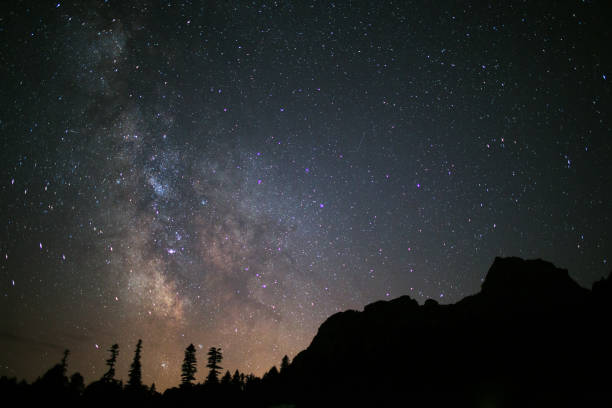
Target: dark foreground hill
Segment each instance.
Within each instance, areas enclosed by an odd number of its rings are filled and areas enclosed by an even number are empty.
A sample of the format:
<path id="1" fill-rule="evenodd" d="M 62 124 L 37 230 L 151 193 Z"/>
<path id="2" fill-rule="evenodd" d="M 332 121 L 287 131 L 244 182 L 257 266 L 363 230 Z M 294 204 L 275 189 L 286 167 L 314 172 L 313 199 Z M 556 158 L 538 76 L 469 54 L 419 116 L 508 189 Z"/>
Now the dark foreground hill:
<path id="1" fill-rule="evenodd" d="M 612 307 L 612 277 L 596 282 L 591 291 L 581 287 L 569 277 L 568 272 L 541 260 L 526 261 L 518 258 L 497 258 L 489 270 L 480 292 L 451 305 L 441 305 L 431 299 L 420 305 L 408 296 L 368 305 L 362 312 L 350 311 L 335 314 L 322 324 L 309 347 L 296 356 L 291 364 L 284 357 L 280 371 L 274 367 L 261 378 L 236 372 L 231 376 L 229 371 L 219 379 L 212 369 L 204 383 L 188 382 L 161 394 L 141 383 L 141 373 L 130 372 L 130 380 L 126 386 L 114 379 L 114 364 L 102 378 L 85 386 L 83 377 L 77 372 L 68 377 L 66 351 L 62 360 L 32 384 L 0 377 L 0 393 L 4 401 L 26 406 L 97 407 L 122 406 L 171 407 L 329 407 L 593 407 L 612 407 L 612 335 L 609 330 Z"/>
<path id="2" fill-rule="evenodd" d="M 322 324 L 309 347 L 295 357 L 286 374 L 287 393 L 304 406 L 340 405 L 345 406 L 471 406 L 475 407 L 544 406 L 612 406 L 612 371 L 610 323 L 612 288 L 610 277 L 595 284 L 592 291 L 581 287 L 569 277 L 568 272 L 542 260 L 527 261 L 517 258 L 497 258 L 491 267 L 479 293 L 451 305 L 441 305 L 430 299 L 421 306 L 408 296 L 369 304 L 362 312 L 348 311 L 335 314 Z"/>

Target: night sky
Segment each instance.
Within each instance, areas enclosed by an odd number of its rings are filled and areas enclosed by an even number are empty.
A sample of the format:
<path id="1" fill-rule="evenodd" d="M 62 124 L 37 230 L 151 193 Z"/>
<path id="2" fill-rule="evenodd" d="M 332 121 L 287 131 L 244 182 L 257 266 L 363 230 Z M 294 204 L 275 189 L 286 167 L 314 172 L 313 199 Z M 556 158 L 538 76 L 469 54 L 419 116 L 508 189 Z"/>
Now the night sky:
<path id="1" fill-rule="evenodd" d="M 179 384 L 184 348 L 196 344 L 200 382 L 205 378 L 205 351 L 213 345 L 223 348 L 225 368 L 258 375 L 308 346 L 319 325 L 332 313 L 407 294 L 422 304 L 428 297 L 447 304 L 477 292 L 495 255 L 548 259 L 586 287 L 610 272 L 612 261 L 612 98 L 611 15 L 608 1 L 515 1 L 469 2 L 455 1 L 70 1 L 5 1 L 0 8 L 0 374 L 33 380 L 61 359 L 64 348 L 72 350 L 67 371 L 80 371 L 88 383 L 103 376 L 109 345 L 120 343 L 117 377 L 125 379 L 138 337 L 143 339 L 143 381 L 162 389 Z"/>

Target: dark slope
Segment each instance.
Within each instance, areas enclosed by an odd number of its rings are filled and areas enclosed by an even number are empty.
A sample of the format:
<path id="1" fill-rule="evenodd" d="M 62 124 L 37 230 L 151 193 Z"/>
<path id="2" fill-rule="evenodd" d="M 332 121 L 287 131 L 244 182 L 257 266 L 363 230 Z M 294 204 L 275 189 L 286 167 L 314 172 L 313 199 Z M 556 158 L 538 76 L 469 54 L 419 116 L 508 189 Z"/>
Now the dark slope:
<path id="1" fill-rule="evenodd" d="M 402 406 L 583 406 L 598 405 L 604 398 L 610 403 L 610 336 L 607 331 L 612 294 L 610 278 L 598 282 L 592 291 L 582 288 L 568 276 L 568 272 L 542 260 L 527 261 L 517 258 L 495 258 L 479 293 L 451 305 L 441 305 L 430 299 L 421 306 L 407 295 L 387 302 L 381 301 L 366 306 L 363 312 L 351 311 L 337 313 L 324 322 L 308 348 L 296 356 L 286 375 L 290 393 L 304 406 L 335 404 L 350 405 L 384 404 L 398 398 Z"/>

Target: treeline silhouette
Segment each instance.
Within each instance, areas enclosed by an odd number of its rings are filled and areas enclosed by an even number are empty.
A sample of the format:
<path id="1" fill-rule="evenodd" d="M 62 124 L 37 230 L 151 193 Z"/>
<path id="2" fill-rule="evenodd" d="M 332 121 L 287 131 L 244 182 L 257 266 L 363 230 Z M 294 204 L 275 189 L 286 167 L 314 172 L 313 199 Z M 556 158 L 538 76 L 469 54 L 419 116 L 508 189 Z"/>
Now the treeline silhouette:
<path id="1" fill-rule="evenodd" d="M 570 278 L 568 272 L 542 260 L 523 260 L 519 258 L 496 258 L 483 283 L 481 291 L 454 304 L 442 305 L 431 299 L 420 305 L 408 296 L 367 305 L 362 312 L 350 310 L 333 315 L 322 324 L 309 347 L 290 360 L 285 355 L 278 369 L 274 366 L 261 378 L 222 370 L 222 349 L 213 347 L 208 350 L 206 364 L 208 375 L 203 383 L 194 383 L 198 365 L 195 347 L 191 343 L 185 350 L 179 386 L 160 393 L 142 384 L 140 359 L 143 343 L 138 341 L 126 385 L 114 378 L 119 347 L 116 343 L 109 348 L 108 369 L 100 379 L 86 386 L 80 373 L 67 376 L 68 350 L 59 363 L 32 384 L 5 378 L 0 379 L 0 392 L 4 398 L 23 403 L 58 403 L 62 406 L 109 406 L 113 404 L 146 406 L 263 407 L 380 406 L 451 407 L 571 407 L 612 406 L 612 358 L 610 320 L 612 309 L 612 275 L 595 283 L 591 290 L 583 288 Z"/>
<path id="2" fill-rule="evenodd" d="M 158 392 L 154 382 L 150 387 L 142 383 L 141 357 L 143 344 L 140 338 L 137 343 L 126 384 L 115 378 L 115 367 L 119 353 L 119 344 L 113 344 L 109 349 L 109 358 L 105 361 L 108 369 L 100 379 L 85 386 L 83 375 L 77 372 L 68 377 L 67 372 L 70 350 L 65 350 L 61 361 L 50 369 L 31 384 L 24 381 L 19 382 L 14 378 L 0 377 L 0 394 L 3 401 L 15 401 L 27 406 L 38 404 L 65 406 L 105 406 L 134 404 L 140 406 L 193 406 L 198 401 L 210 406 L 240 407 L 245 406 L 267 406 L 280 403 L 284 394 L 276 395 L 279 378 L 289 365 L 288 355 L 282 358 L 280 371 L 274 366 L 261 378 L 235 370 L 233 374 L 228 370 L 222 375 L 222 348 L 212 347 L 208 350 L 206 367 L 209 371 L 204 383 L 195 383 L 197 368 L 196 348 L 191 343 L 185 350 L 185 355 L 181 370 L 181 381 L 178 387 L 168 389 L 162 393 Z"/>

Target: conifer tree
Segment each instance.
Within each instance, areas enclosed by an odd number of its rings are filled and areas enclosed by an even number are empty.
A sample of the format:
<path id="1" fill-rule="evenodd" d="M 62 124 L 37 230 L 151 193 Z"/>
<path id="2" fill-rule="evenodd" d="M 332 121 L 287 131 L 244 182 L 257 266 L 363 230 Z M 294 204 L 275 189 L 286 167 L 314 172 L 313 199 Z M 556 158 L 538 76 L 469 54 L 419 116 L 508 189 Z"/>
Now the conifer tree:
<path id="1" fill-rule="evenodd" d="M 279 372 L 275 365 L 270 370 L 263 375 L 263 379 L 266 380 L 276 380 L 277 377 L 278 379 Z"/>
<path id="2" fill-rule="evenodd" d="M 60 364 L 61 366 L 63 376 L 64 375 L 66 374 L 67 366 L 67 359 L 70 353 L 69 349 L 65 349 L 63 357 Z"/>
<path id="3" fill-rule="evenodd" d="M 290 363 L 287 355 L 285 355 L 282 359 L 280 368 L 280 372 L 282 373 L 288 368 Z"/>
<path id="4" fill-rule="evenodd" d="M 60 363 L 56 364 L 46 372 L 43 376 L 39 378 L 35 381 L 34 385 L 39 386 L 45 388 L 49 390 L 58 390 L 65 389 L 69 384 L 69 380 L 66 375 L 67 367 L 67 359 L 70 353 L 71 352 L 67 349 L 63 352 L 63 357 Z"/>
<path id="5" fill-rule="evenodd" d="M 221 384 L 225 386 L 228 386 L 231 382 L 232 376 L 228 369 L 221 379 Z"/>
<path id="6" fill-rule="evenodd" d="M 218 376 L 222 367 L 219 365 L 222 360 L 222 355 L 221 348 L 211 347 L 208 353 L 208 362 L 207 366 L 210 370 L 207 379 L 207 383 L 211 383 L 215 384 L 219 382 Z"/>
<path id="7" fill-rule="evenodd" d="M 244 375 L 241 376 L 241 375 L 237 369 L 236 369 L 232 378 L 231 382 L 234 387 L 238 390 L 241 390 L 243 386 Z"/>
<path id="8" fill-rule="evenodd" d="M 103 380 L 108 381 L 113 381 L 115 374 L 115 366 L 117 358 L 119 351 L 119 346 L 115 343 L 110 347 L 109 351 L 111 355 L 106 361 L 106 363 L 109 368 L 107 372 L 103 376 Z"/>
<path id="9" fill-rule="evenodd" d="M 195 357 L 196 350 L 193 344 L 191 344 L 185 349 L 185 354 L 184 361 L 182 367 L 181 382 L 181 386 L 185 387 L 193 385 L 192 383 L 195 379 L 195 374 L 197 370 L 196 355 Z"/>
<path id="10" fill-rule="evenodd" d="M 142 380 L 141 365 L 140 358 L 141 360 L 142 341 L 143 340 L 139 339 L 137 344 L 133 361 L 131 365 L 129 373 L 129 377 L 127 387 L 133 389 L 142 388 Z"/>

